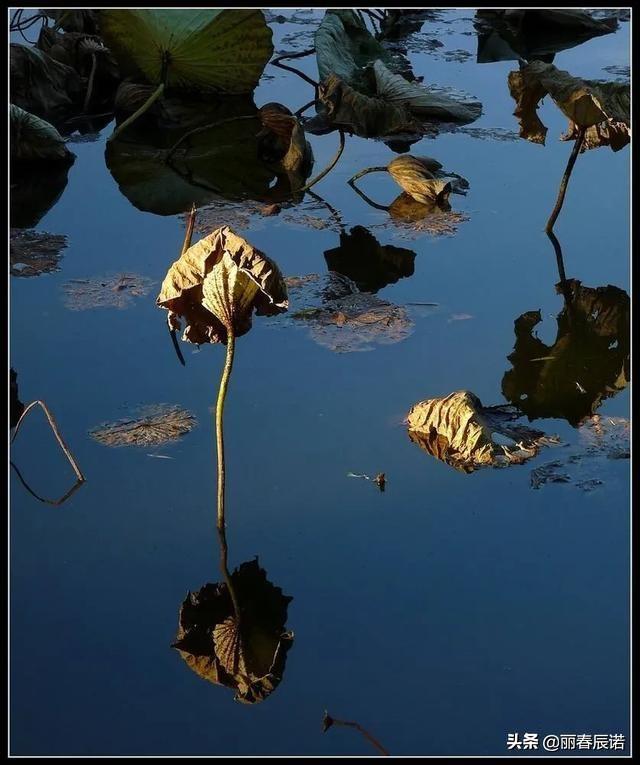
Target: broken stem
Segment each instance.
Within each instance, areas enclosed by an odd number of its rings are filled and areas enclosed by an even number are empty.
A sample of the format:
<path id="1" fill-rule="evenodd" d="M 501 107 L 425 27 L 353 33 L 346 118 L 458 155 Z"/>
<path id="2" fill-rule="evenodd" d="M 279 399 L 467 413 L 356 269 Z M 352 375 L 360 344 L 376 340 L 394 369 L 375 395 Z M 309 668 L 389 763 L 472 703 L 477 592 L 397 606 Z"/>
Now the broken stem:
<path id="1" fill-rule="evenodd" d="M 41 407 L 45 413 L 50 426 L 62 450 L 72 467 L 80 483 L 86 480 L 60 433 L 56 423 L 52 415 L 43 401 L 39 400 L 35 400 L 28 405 L 24 410 L 17 423 L 13 434 L 10 443 L 13 443 L 18 433 L 22 423 L 29 412 L 37 405 Z"/>
<path id="2" fill-rule="evenodd" d="M 351 186 L 357 180 L 367 174 L 375 172 L 388 172 L 387 166 L 376 166 L 363 169 L 354 175 L 348 182 Z"/>
<path id="3" fill-rule="evenodd" d="M 116 129 L 107 141 L 112 141 L 149 109 L 153 104 L 163 93 L 165 88 L 164 83 L 160 83 L 156 89 L 140 108 L 131 115 L 119 126 Z"/>
<path id="4" fill-rule="evenodd" d="M 330 172 L 337 163 L 344 150 L 345 142 L 345 136 L 343 131 L 339 129 L 340 139 L 340 143 L 337 151 L 334 157 L 326 168 L 314 178 L 302 187 L 292 191 L 292 194 L 296 194 L 307 191 L 316 184 Z"/>
<path id="5" fill-rule="evenodd" d="M 353 728 L 357 730 L 384 756 L 390 756 L 388 751 L 362 726 L 359 723 L 351 721 L 345 721 L 330 717 L 325 711 L 325 725 L 327 725 L 327 720 L 330 720 L 329 726 L 334 725 Z"/>
<path id="6" fill-rule="evenodd" d="M 546 233 L 551 232 L 559 214 L 562 208 L 569 180 L 578 155 L 582 147 L 585 135 L 585 128 L 581 128 L 576 139 L 561 182 L 555 206 L 547 223 L 545 229 Z"/>

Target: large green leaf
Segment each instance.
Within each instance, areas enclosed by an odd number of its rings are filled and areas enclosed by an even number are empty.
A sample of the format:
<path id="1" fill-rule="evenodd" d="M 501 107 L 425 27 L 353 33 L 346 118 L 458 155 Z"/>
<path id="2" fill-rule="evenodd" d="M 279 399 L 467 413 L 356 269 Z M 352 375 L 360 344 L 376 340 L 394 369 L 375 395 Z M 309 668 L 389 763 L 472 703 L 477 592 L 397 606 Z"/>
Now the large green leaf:
<path id="1" fill-rule="evenodd" d="M 238 94 L 251 92 L 258 82 L 265 66 L 273 52 L 270 30 L 260 10 L 176 10 L 110 10 L 101 11 L 100 23 L 103 36 L 123 69 L 134 75 L 141 75 L 153 85 L 165 81 L 165 86 L 200 91 Z"/>

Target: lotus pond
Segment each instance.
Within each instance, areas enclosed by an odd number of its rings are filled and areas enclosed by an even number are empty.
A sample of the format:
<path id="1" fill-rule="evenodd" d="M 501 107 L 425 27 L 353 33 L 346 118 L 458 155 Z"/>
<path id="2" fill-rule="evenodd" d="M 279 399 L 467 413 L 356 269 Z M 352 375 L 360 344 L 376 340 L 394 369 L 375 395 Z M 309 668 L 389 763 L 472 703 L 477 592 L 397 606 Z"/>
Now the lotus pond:
<path id="1" fill-rule="evenodd" d="M 401 15 L 303 8 L 229 12 L 203 39 L 225 52 L 213 85 L 234 94 L 189 101 L 182 91 L 207 90 L 180 56 L 134 61 L 139 78 L 128 76 L 138 34 L 185 33 L 186 25 L 131 28 L 117 13 L 42 19 L 28 28 L 13 16 L 10 316 L 13 428 L 28 402 L 43 401 L 64 441 L 61 451 L 45 415 L 34 406 L 11 447 L 10 500 L 11 752 L 15 755 L 504 755 L 509 733 L 624 735 L 622 754 L 629 754 L 630 627 L 629 385 L 630 149 L 619 105 L 629 83 L 630 27 L 625 11 L 595 11 L 568 32 L 556 17 L 528 20 L 447 8 Z M 562 208 L 549 237 L 545 229 L 571 154 L 575 160 Z M 44 58 L 69 68 L 64 87 L 37 79 Z M 228 43 L 241 12 L 252 19 L 235 50 Z M 234 356 L 225 399 L 218 394 L 226 357 Z M 149 112 L 122 127 L 149 97 Z M 222 425 L 220 397 L 224 406 L 224 465 L 220 465 Z"/>

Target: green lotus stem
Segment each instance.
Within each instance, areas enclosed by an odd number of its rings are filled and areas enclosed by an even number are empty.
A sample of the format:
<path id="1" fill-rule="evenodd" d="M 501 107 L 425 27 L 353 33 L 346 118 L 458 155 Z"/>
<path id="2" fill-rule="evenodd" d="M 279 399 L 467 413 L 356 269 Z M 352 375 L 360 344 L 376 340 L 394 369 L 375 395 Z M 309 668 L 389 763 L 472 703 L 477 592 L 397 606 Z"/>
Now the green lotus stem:
<path id="1" fill-rule="evenodd" d="M 113 134 L 109 137 L 108 141 L 112 141 L 148 110 L 159 97 L 163 94 L 165 86 L 164 83 L 160 83 L 154 92 L 145 102 L 142 106 L 129 117 L 119 126 L 116 129 Z"/>
<path id="2" fill-rule="evenodd" d="M 554 209 L 546 225 L 545 232 L 547 233 L 551 232 L 559 214 L 562 208 L 570 176 L 582 146 L 586 132 L 585 128 L 581 128 L 575 141 L 574 146 L 567 164 L 559 189 L 558 195 Z"/>
<path id="3" fill-rule="evenodd" d="M 351 186 L 357 180 L 367 174 L 375 172 L 388 172 L 388 168 L 385 166 L 376 166 L 363 169 L 350 178 L 348 182 Z"/>
<path id="4" fill-rule="evenodd" d="M 86 113 L 88 108 L 92 93 L 94 81 L 95 74 L 97 66 L 97 57 L 94 51 L 91 55 L 92 59 L 92 63 L 87 89 L 83 106 L 83 112 Z"/>
<path id="5" fill-rule="evenodd" d="M 218 477 L 217 482 L 217 528 L 224 531 L 225 525 L 225 470 L 223 424 L 223 419 L 225 400 L 233 364 L 235 344 L 235 336 L 232 328 L 227 325 L 227 341 L 225 363 L 220 383 L 216 407 L 216 432 Z"/>

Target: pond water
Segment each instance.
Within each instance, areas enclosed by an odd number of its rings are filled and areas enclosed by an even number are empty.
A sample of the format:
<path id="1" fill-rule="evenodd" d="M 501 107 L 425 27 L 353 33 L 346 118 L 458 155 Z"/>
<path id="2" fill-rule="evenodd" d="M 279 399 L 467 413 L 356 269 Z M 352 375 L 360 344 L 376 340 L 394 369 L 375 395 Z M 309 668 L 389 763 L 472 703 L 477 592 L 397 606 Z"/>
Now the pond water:
<path id="1" fill-rule="evenodd" d="M 417 76 L 471 93 L 483 103 L 483 115 L 466 130 L 445 132 L 412 145 L 411 154 L 432 156 L 470 182 L 467 196 L 451 196 L 452 209 L 464 215 L 451 232 L 411 232 L 355 194 L 346 181 L 364 167 L 382 165 L 397 155 L 383 142 L 348 136 L 341 160 L 313 190 L 339 212 L 346 231 L 361 225 L 381 243 L 415 251 L 414 273 L 378 289 L 377 298 L 405 307 L 412 326 L 397 343 L 372 343 L 368 350 L 340 353 L 291 316 L 255 319 L 252 331 L 238 340 L 225 417 L 228 544 L 231 569 L 257 556 L 270 581 L 291 597 L 286 625 L 295 635 L 281 683 L 263 703 L 248 706 L 233 701 L 233 691 L 204 682 L 172 647 L 185 594 L 220 579 L 215 517 L 215 446 L 212 413 L 224 357 L 224 346 L 181 346 L 187 366 L 179 365 L 154 297 L 185 236 L 184 216 L 141 212 L 122 193 L 104 161 L 111 122 L 94 141 L 70 139 L 75 158 L 66 188 L 36 229 L 69 237 L 58 272 L 11 279 L 11 359 L 23 403 L 42 398 L 51 410 L 88 481 L 59 507 L 40 503 L 11 473 L 11 744 L 14 755 L 369 755 L 373 748 L 357 731 L 336 727 L 322 733 L 323 713 L 362 724 L 394 755 L 503 755 L 509 732 L 623 734 L 629 731 L 629 460 L 576 462 L 577 483 L 599 479 L 602 484 L 548 483 L 532 489 L 531 471 L 580 445 L 580 433 L 564 416 L 537 418 L 533 425 L 569 445 L 544 449 L 525 465 L 465 474 L 427 454 L 409 439 L 403 420 L 413 403 L 462 389 L 473 391 L 485 405 L 506 404 L 502 383 L 515 342 L 514 321 L 525 312 L 541 310 L 538 337 L 552 347 L 564 298 L 556 291 L 559 264 L 544 230 L 572 145 L 559 140 L 567 121 L 548 98 L 539 110 L 549 134 L 544 148 L 520 139 L 506 80 L 516 61 L 477 64 L 472 10 L 446 11 L 426 23 L 406 53 Z M 556 229 L 567 276 L 593 288 L 611 285 L 629 292 L 630 153 L 602 148 L 579 156 Z M 287 277 L 328 273 L 324 253 L 340 245 L 340 231 L 327 207 L 308 195 L 302 203 L 275 216 L 250 216 L 237 231 L 275 260 Z M 110 448 L 89 437 L 89 431 L 140 406 L 176 404 L 196 416 L 198 427 L 167 446 Z M 41 414 L 32 414 L 12 448 L 12 460 L 40 496 L 60 497 L 74 479 Z M 611 79 L 605 68 L 629 65 L 629 23 L 557 55 L 553 64 L 579 77 Z M 148 291 L 119 307 L 70 310 L 68 283 L 135 273 L 153 282 Z M 312 88 L 296 75 L 268 65 L 254 96 L 257 105 L 276 100 L 295 110 L 313 97 Z M 310 45 L 321 10 L 271 12 L 275 51 L 302 50 Z M 369 197 L 388 205 L 399 192 L 389 175 L 374 174 L 358 182 Z M 629 417 L 629 388 L 604 398 L 597 411 L 604 419 Z M 316 172 L 327 165 L 339 144 L 336 133 L 311 137 Z M 386 473 L 385 491 L 348 473 L 373 475 Z M 316 78 L 312 55 L 292 63 Z"/>

